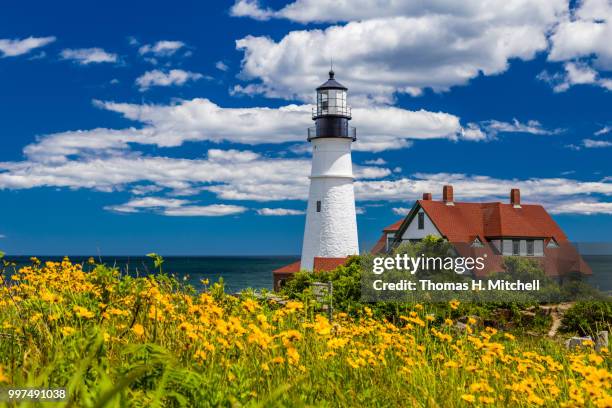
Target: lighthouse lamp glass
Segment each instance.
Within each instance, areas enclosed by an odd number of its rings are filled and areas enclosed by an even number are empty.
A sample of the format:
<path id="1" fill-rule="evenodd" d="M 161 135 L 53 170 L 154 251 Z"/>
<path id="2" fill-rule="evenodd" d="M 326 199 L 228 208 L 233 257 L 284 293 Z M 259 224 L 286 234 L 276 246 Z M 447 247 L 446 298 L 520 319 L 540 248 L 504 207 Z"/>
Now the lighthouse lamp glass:
<path id="1" fill-rule="evenodd" d="M 347 115 L 347 110 L 346 91 L 343 90 L 333 89 L 319 91 L 318 96 L 318 113 L 321 115 L 325 115 L 329 114 L 334 115 Z"/>

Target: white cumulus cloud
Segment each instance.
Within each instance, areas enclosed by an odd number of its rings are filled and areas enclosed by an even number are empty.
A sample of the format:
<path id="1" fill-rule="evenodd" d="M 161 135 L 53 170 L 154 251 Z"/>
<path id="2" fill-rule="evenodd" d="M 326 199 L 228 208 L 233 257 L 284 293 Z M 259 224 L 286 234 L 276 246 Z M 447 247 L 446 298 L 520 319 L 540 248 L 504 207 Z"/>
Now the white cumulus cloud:
<path id="1" fill-rule="evenodd" d="M 120 154 L 92 156 L 90 152 L 54 162 L 29 160 L 0 163 L 0 189 L 27 189 L 41 187 L 55 187 L 75 189 L 92 189 L 105 192 L 128 190 L 144 193 L 153 192 L 168 195 L 196 195 L 202 192 L 212 193 L 221 201 L 251 201 L 266 202 L 288 200 L 305 200 L 308 193 L 310 160 L 298 158 L 266 157 L 251 151 L 211 149 L 207 157 L 200 159 L 186 159 L 144 155 L 129 151 Z M 409 208 L 409 203 L 421 197 L 423 192 L 431 192 L 438 196 L 444 184 L 454 184 L 457 201 L 506 201 L 511 188 L 521 188 L 524 203 L 541 203 L 557 213 L 586 213 L 578 207 L 567 207 L 566 203 L 577 202 L 607 203 L 606 198 L 612 197 L 612 183 L 607 178 L 597 181 L 584 181 L 566 178 L 503 179 L 480 175 L 454 174 L 450 173 L 420 174 L 394 179 L 386 179 L 391 173 L 387 168 L 355 166 L 356 181 L 355 187 L 357 201 L 408 203 L 394 208 Z M 137 197 L 127 203 L 107 208 L 119 212 L 151 211 L 167 215 L 208 215 L 239 212 L 243 208 L 214 207 L 203 206 L 188 199 L 161 197 Z"/>
<path id="2" fill-rule="evenodd" d="M 571 12 L 566 14 L 555 28 L 550 38 L 551 48 L 548 57 L 548 61 L 559 62 L 564 62 L 564 71 L 551 74 L 546 71 L 540 74 L 540 78 L 550 83 L 556 92 L 563 92 L 575 85 L 593 85 L 602 87 L 608 90 L 612 90 L 612 77 L 603 73 L 612 71 L 612 48 L 609 41 L 612 37 L 612 3 L 608 0 L 579 0 Z"/>
<path id="3" fill-rule="evenodd" d="M 33 37 L 32 36 L 22 39 L 0 39 L 0 54 L 4 57 L 12 57 L 26 54 L 33 50 L 47 45 L 55 41 L 56 37 L 52 36 L 44 37 Z"/>
<path id="4" fill-rule="evenodd" d="M 550 129 L 544 128 L 540 122 L 536 120 L 530 120 L 525 123 L 522 123 L 516 119 L 513 119 L 512 122 L 508 122 L 493 120 L 483 121 L 480 125 L 486 130 L 489 135 L 494 136 L 498 133 L 527 133 L 537 135 L 552 135 L 561 133 L 564 129 Z"/>
<path id="5" fill-rule="evenodd" d="M 279 14 L 268 8 L 266 9 L 262 8 L 260 2 L 257 0 L 237 0 L 230 10 L 230 15 L 237 17 L 249 17 L 258 20 L 267 20 L 274 16 Z"/>
<path id="6" fill-rule="evenodd" d="M 248 208 L 241 206 L 224 204 L 196 205 L 192 201 L 186 200 L 162 197 L 145 197 L 133 199 L 123 204 L 105 207 L 106 210 L 122 213 L 135 213 L 145 211 L 152 212 L 168 216 L 221 216 L 239 214 L 248 210 Z"/>
<path id="7" fill-rule="evenodd" d="M 464 84 L 479 75 L 494 75 L 507 71 L 511 59 L 531 60 L 538 52 L 547 50 L 547 34 L 569 8 L 565 0 L 512 0 L 503 2 L 472 0 L 461 2 L 443 0 L 423 3 L 367 0 L 334 2 L 326 0 L 295 1 L 282 10 L 283 17 L 302 22 L 349 20 L 347 24 L 330 26 L 323 29 L 307 29 L 290 32 L 277 41 L 269 37 L 247 36 L 237 41 L 237 48 L 244 52 L 241 77 L 253 80 L 250 84 L 235 87 L 235 92 L 260 93 L 272 97 L 312 99 L 311 83 L 321 82 L 321 74 L 327 71 L 332 57 L 338 79 L 350 88 L 356 98 L 353 103 L 365 101 L 391 102 L 395 93 L 418 95 L 427 87 L 437 91 L 447 91 L 452 86 Z M 273 11 L 259 7 L 255 1 L 239 1 L 233 8 L 233 15 L 258 15 L 260 19 L 276 15 Z"/>
<path id="8" fill-rule="evenodd" d="M 554 3 L 542 1 L 517 0 L 504 2 L 492 1 L 467 0 L 460 2 L 449 0 L 438 0 L 423 2 L 388 0 L 297 0 L 290 3 L 278 10 L 263 6 L 259 0 L 237 0 L 230 10 L 231 15 L 238 17 L 249 17 L 261 20 L 267 20 L 271 18 L 282 18 L 302 23 L 322 22 L 331 23 L 363 20 L 398 16 L 449 15 L 454 15 L 458 17 L 474 17 L 493 14 L 517 18 L 523 16 L 534 17 L 528 13 L 544 14 L 559 7 L 559 3 Z"/>
<path id="9" fill-rule="evenodd" d="M 216 61 L 215 67 L 220 70 L 226 72 L 224 71 L 228 71 L 229 68 L 227 64 L 226 64 L 222 61 L 218 61 L 217 63 Z"/>
<path id="10" fill-rule="evenodd" d="M 601 77 L 599 72 L 594 69 L 588 64 L 584 62 L 567 62 L 563 64 L 564 70 L 563 72 L 550 73 L 546 70 L 538 75 L 538 79 L 548 83 L 553 87 L 554 92 L 564 92 L 576 85 L 594 85 L 599 86 L 608 90 L 612 90 L 612 79 Z"/>
<path id="11" fill-rule="evenodd" d="M 214 204 L 210 205 L 200 206 L 194 205 L 175 208 L 168 208 L 164 210 L 163 214 L 167 216 L 205 216 L 209 217 L 214 216 L 223 216 L 240 214 L 248 210 L 248 208 L 242 206 L 223 204 Z"/>
<path id="12" fill-rule="evenodd" d="M 302 215 L 306 213 L 301 210 L 290 209 L 282 208 L 262 208 L 257 210 L 257 214 L 265 216 L 281 216 L 298 215 Z"/>
<path id="13" fill-rule="evenodd" d="M 146 44 L 141 46 L 138 51 L 140 55 L 145 55 L 149 54 L 153 55 L 157 57 L 165 57 L 173 55 L 182 48 L 185 47 L 185 43 L 181 41 L 162 40 L 157 42 L 153 44 Z"/>
<path id="14" fill-rule="evenodd" d="M 116 63 L 118 60 L 118 54 L 107 52 L 101 48 L 84 48 L 82 49 L 65 49 L 61 51 L 60 55 L 62 59 L 69 60 L 81 65 L 85 65 L 101 63 Z"/>
<path id="15" fill-rule="evenodd" d="M 612 70 L 612 48 L 609 41 L 612 37 L 612 3 L 607 0 L 580 0 L 574 10 L 555 28 L 551 38 L 552 46 L 548 56 L 549 61 L 563 61 L 595 56 L 594 66 L 606 70 Z"/>
<path id="16" fill-rule="evenodd" d="M 598 181 L 583 181 L 566 178 L 503 179 L 480 175 L 470 175 L 458 173 L 440 173 L 436 174 L 418 173 L 409 178 L 405 177 L 395 180 L 360 180 L 355 183 L 356 196 L 358 200 L 413 201 L 421 198 L 423 192 L 432 192 L 435 200 L 440 198 L 443 185 L 450 184 L 454 186 L 454 193 L 456 201 L 497 201 L 508 202 L 509 191 L 513 188 L 520 188 L 523 203 L 543 204 L 546 209 L 560 213 L 582 213 L 578 211 L 571 211 L 563 205 L 570 201 L 590 200 L 598 203 L 593 197 L 598 195 L 602 197 L 612 197 L 612 183 L 605 179 Z"/>
<path id="17" fill-rule="evenodd" d="M 559 204 L 559 205 L 550 211 L 555 214 L 570 213 L 576 213 L 590 215 L 599 214 L 603 214 L 612 215 L 612 202 L 600 202 L 578 201 L 579 202 L 563 203 Z"/>
<path id="18" fill-rule="evenodd" d="M 411 208 L 401 207 L 393 207 L 392 209 L 393 213 L 400 216 L 404 216 L 408 214 L 410 212 Z"/>
<path id="19" fill-rule="evenodd" d="M 169 86 L 181 86 L 190 81 L 195 81 L 203 78 L 203 74 L 186 71 L 179 69 L 172 69 L 168 71 L 156 70 L 148 71 L 136 79 L 136 83 L 141 91 L 144 91 L 154 86 L 160 86 L 164 87 Z"/>
<path id="20" fill-rule="evenodd" d="M 172 147 L 195 141 L 229 142 L 253 145 L 262 144 L 273 144 L 306 141 L 306 127 L 313 126 L 310 117 L 311 105 L 289 105 L 276 108 L 223 108 L 207 99 L 192 99 L 169 105 L 147 105 L 95 101 L 95 106 L 118 113 L 135 122 L 139 126 L 120 129 L 98 128 L 94 129 L 62 132 L 41 137 L 36 142 L 26 146 L 23 151 L 29 160 L 39 162 L 67 162 L 70 156 L 79 155 L 83 157 L 109 157 L 123 155 L 130 150 L 130 144 Z M 443 112 L 413 111 L 392 107 L 357 108 L 354 113 L 358 139 L 354 146 L 355 150 L 370 151 L 374 152 L 407 147 L 414 140 L 440 139 L 459 140 L 483 140 L 487 135 L 475 124 L 470 124 L 467 132 L 461 125 L 458 117 Z M 496 127 L 495 132 L 516 131 L 543 133 L 554 132 L 545 129 L 537 122 L 531 121 L 526 124 L 519 122 L 509 123 L 493 121 L 482 126 Z M 312 148 L 304 142 L 297 153 L 302 154 Z M 209 160 L 219 160 L 213 148 L 209 153 Z M 246 159 L 243 153 L 243 158 L 233 157 L 233 161 Z M 477 136 L 470 136 L 468 132 L 477 132 Z M 297 151 L 295 145 L 288 150 Z"/>
<path id="21" fill-rule="evenodd" d="M 312 125 L 310 105 L 289 105 L 276 108 L 259 107 L 249 108 L 223 108 L 206 99 L 195 99 L 172 105 L 141 105 L 107 102 L 97 102 L 100 107 L 123 114 L 127 118 L 149 125 L 145 130 L 147 135 L 133 135 L 140 144 L 145 140 L 163 146 L 179 145 L 185 141 L 203 140 L 226 141 L 251 144 L 295 142 L 306 140 L 306 129 Z M 393 107 L 370 107 L 353 109 L 354 124 L 358 127 L 357 133 L 358 139 L 353 149 L 365 151 L 378 151 L 408 147 L 411 140 L 440 139 L 468 139 L 464 133 L 458 117 L 444 112 L 414 111 Z"/>
<path id="22" fill-rule="evenodd" d="M 189 201 L 185 200 L 160 197 L 145 197 L 143 198 L 133 199 L 123 204 L 105 207 L 105 209 L 124 213 L 133 213 L 138 212 L 144 209 L 174 208 L 178 208 L 189 203 Z"/>
<path id="23" fill-rule="evenodd" d="M 380 158 L 376 158 L 378 159 L 367 160 L 363 163 L 370 165 L 384 165 L 387 163 L 384 159 Z"/>
<path id="24" fill-rule="evenodd" d="M 610 147 L 612 146 L 612 142 L 603 140 L 585 139 L 583 141 L 583 146 L 586 148 L 601 148 Z"/>

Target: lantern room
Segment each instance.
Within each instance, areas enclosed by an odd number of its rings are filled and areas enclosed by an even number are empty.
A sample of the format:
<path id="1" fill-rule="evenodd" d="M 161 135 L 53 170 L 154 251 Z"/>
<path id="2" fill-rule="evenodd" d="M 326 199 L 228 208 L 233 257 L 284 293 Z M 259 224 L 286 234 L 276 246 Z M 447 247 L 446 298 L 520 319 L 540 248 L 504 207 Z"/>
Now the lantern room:
<path id="1" fill-rule="evenodd" d="M 337 137 L 350 138 L 356 141 L 356 131 L 354 127 L 349 127 L 348 122 L 351 118 L 351 109 L 347 103 L 347 88 L 334 79 L 334 71 L 330 70 L 328 80 L 316 89 L 316 106 L 313 110 L 312 116 L 317 126 L 308 129 L 308 141 L 315 138 L 332 137 Z"/>
<path id="2" fill-rule="evenodd" d="M 332 69 L 329 73 L 329 80 L 317 88 L 317 103 L 316 112 L 313 112 L 313 119 L 315 119 L 319 116 L 332 115 L 343 116 L 347 118 L 351 117 L 350 108 L 347 104 L 347 88 L 334 79 L 334 72 Z"/>

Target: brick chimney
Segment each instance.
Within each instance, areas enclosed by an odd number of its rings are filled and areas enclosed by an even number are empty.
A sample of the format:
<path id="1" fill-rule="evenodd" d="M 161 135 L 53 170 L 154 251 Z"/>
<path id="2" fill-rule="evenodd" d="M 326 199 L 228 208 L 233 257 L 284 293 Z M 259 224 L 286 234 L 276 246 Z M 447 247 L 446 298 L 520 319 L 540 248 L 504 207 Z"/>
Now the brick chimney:
<path id="1" fill-rule="evenodd" d="M 453 189 L 452 185 L 446 185 L 444 186 L 443 187 L 443 200 L 446 204 L 447 205 L 454 205 L 453 198 Z"/>
<path id="2" fill-rule="evenodd" d="M 433 200 L 432 199 L 432 194 L 430 193 L 423 193 L 422 198 L 422 200 L 429 201 Z"/>
<path id="3" fill-rule="evenodd" d="M 517 188 L 513 188 L 510 192 L 510 204 L 512 204 L 514 208 L 521 208 L 520 201 L 520 190 Z"/>

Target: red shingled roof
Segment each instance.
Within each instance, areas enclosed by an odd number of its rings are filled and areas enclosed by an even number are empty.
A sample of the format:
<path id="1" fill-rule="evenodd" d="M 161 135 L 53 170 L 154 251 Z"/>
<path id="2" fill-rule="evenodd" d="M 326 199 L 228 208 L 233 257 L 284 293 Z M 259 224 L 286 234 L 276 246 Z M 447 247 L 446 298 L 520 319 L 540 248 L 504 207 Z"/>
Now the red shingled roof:
<path id="1" fill-rule="evenodd" d="M 319 257 L 314 257 L 314 263 L 313 268 L 315 272 L 329 271 L 334 269 L 339 266 L 344 264 L 347 261 L 348 257 L 335 258 Z M 290 274 L 299 272 L 301 267 L 301 261 L 298 261 L 285 266 L 284 266 L 273 271 L 274 274 Z"/>
<path id="2" fill-rule="evenodd" d="M 417 203 L 423 208 L 438 230 L 445 238 L 452 242 L 471 242 L 477 237 L 483 242 L 485 238 L 505 237 L 545 238 L 547 243 L 550 238 L 553 238 L 560 244 L 568 241 L 567 237 L 556 223 L 541 205 L 524 204 L 517 208 L 510 204 L 504 204 L 499 202 L 483 203 L 456 202 L 452 205 L 447 205 L 444 201 L 418 200 Z M 373 254 L 384 251 L 386 244 L 386 233 L 398 231 L 407 217 L 405 217 L 395 223 L 384 228 L 383 233 L 372 249 Z"/>
<path id="3" fill-rule="evenodd" d="M 388 226 L 383 229 L 384 232 L 393 232 L 398 230 L 402 223 L 404 219 L 404 217 L 396 222 Z"/>
<path id="4" fill-rule="evenodd" d="M 371 252 L 374 254 L 385 252 L 386 248 L 386 233 L 383 233 L 372 249 Z"/>
<path id="5" fill-rule="evenodd" d="M 287 265 L 277 269 L 272 272 L 275 274 L 285 274 L 296 273 L 300 271 L 300 269 L 301 261 L 297 261 L 295 262 Z"/>
<path id="6" fill-rule="evenodd" d="M 496 202 L 492 203 L 466 203 L 456 202 L 451 206 L 442 201 L 419 200 L 418 204 L 423 208 L 440 233 L 452 242 L 470 242 L 476 237 L 515 237 L 554 238 L 558 243 L 567 242 L 567 238 L 563 232 L 542 206 L 538 205 L 522 205 L 517 209 L 513 205 Z"/>
<path id="7" fill-rule="evenodd" d="M 314 263 L 313 267 L 314 271 L 319 272 L 326 271 L 330 271 L 343 264 L 347 261 L 348 257 L 333 258 L 319 257 L 314 257 Z"/>

